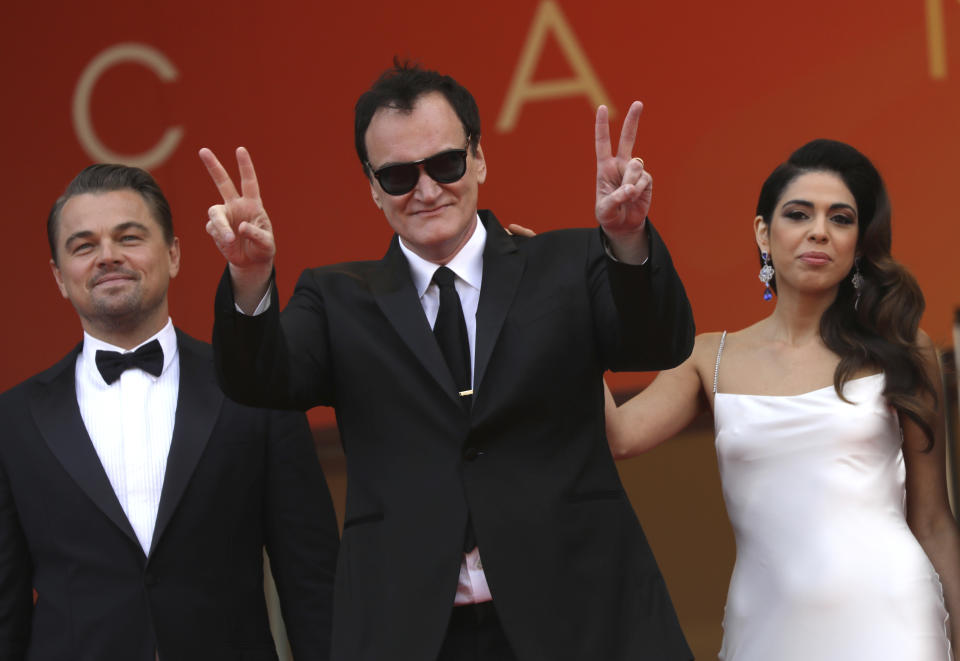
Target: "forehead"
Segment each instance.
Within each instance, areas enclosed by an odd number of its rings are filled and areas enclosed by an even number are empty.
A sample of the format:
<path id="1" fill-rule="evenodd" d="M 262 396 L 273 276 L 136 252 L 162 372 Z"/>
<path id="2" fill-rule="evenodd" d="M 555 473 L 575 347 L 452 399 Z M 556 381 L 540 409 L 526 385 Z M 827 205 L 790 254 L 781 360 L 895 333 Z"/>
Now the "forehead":
<path id="1" fill-rule="evenodd" d="M 856 208 L 855 198 L 843 180 L 838 174 L 827 171 L 815 171 L 801 174 L 791 181 L 783 191 L 779 204 L 783 204 L 792 200 L 803 200 L 816 203 L 827 204 L 843 203 Z"/>
<path id="2" fill-rule="evenodd" d="M 67 200 L 59 213 L 58 234 L 65 239 L 74 233 L 82 231 L 100 232 L 130 221 L 136 221 L 152 229 L 160 227 L 146 202 L 140 194 L 132 190 L 118 190 L 75 195 Z"/>
<path id="3" fill-rule="evenodd" d="M 383 106 L 376 111 L 367 130 L 365 138 L 369 162 L 375 166 L 387 162 L 404 162 L 418 160 L 447 149 L 464 147 L 466 136 L 462 123 L 451 105 L 440 92 L 430 92 L 419 97 L 409 112 Z"/>

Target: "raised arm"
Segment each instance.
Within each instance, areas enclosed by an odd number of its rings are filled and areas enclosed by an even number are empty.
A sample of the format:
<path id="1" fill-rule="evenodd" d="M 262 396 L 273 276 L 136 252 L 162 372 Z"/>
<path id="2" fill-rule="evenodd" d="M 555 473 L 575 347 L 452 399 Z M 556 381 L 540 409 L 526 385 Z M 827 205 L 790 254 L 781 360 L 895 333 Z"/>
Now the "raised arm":
<path id="1" fill-rule="evenodd" d="M 595 130 L 597 165 L 596 200 L 595 212 L 597 220 L 608 238 L 612 252 L 617 259 L 628 264 L 642 264 L 649 256 L 649 240 L 646 233 L 645 220 L 652 200 L 652 178 L 646 170 L 642 159 L 632 156 L 639 119 L 643 106 L 638 100 L 631 105 L 623 123 L 616 155 L 612 154 L 607 107 L 601 105 L 597 110 Z"/>
<path id="2" fill-rule="evenodd" d="M 683 429 L 700 413 L 708 408 L 703 377 L 703 363 L 710 354 L 715 355 L 718 340 L 716 333 L 697 336 L 692 355 L 677 367 L 660 372 L 648 387 L 618 407 L 615 403 L 609 389 L 605 383 L 606 409 L 606 432 L 612 454 L 617 459 L 631 457 L 649 450 L 674 436 Z"/>
<path id="3" fill-rule="evenodd" d="M 938 392 L 933 447 L 928 450 L 928 439 L 919 427 L 908 418 L 901 419 L 904 439 L 903 452 L 906 470 L 906 507 L 908 524 L 939 575 L 947 609 L 950 614 L 951 632 L 955 660 L 960 646 L 960 530 L 950 508 L 947 492 L 945 440 L 943 409 L 943 396 L 936 350 L 928 336 L 921 331 L 918 340 L 925 362 L 928 375 Z"/>
<path id="4" fill-rule="evenodd" d="M 208 211 L 209 218 L 206 229 L 223 255 L 228 261 L 236 304 L 247 314 L 252 314 L 268 290 L 276 247 L 271 223 L 261 201 L 258 183 L 251 157 L 245 147 L 238 147 L 236 152 L 241 184 L 241 194 L 236 188 L 228 173 L 210 149 L 202 148 L 199 155 L 222 197 L 223 203 L 211 206 Z"/>

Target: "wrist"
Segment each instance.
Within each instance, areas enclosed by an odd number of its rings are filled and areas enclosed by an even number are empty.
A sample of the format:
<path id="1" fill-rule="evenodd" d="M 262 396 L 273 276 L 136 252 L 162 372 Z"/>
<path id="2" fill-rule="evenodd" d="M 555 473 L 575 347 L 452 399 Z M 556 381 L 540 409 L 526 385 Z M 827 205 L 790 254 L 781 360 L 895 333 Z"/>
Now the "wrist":
<path id="1" fill-rule="evenodd" d="M 272 261 L 245 267 L 239 267 L 231 263 L 229 267 L 235 302 L 245 314 L 251 314 L 268 290 L 273 272 L 273 265 Z"/>
<path id="2" fill-rule="evenodd" d="M 643 265 L 648 261 L 650 250 L 650 241 L 645 218 L 643 223 L 639 227 L 627 232 L 612 232 L 603 227 L 603 233 L 607 254 L 616 261 L 633 265 Z"/>

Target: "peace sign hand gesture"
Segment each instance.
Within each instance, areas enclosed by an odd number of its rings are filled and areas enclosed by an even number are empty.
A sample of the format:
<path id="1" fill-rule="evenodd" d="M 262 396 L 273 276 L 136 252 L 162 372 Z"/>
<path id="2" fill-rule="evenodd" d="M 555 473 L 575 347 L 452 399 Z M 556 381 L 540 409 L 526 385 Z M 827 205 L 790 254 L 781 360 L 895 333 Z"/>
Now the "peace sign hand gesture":
<path id="1" fill-rule="evenodd" d="M 595 132 L 597 162 L 596 217 L 609 240 L 614 254 L 619 260 L 631 263 L 642 263 L 650 252 L 645 225 L 645 220 L 652 200 L 652 178 L 645 169 L 642 159 L 631 157 L 636 137 L 639 118 L 643 107 L 639 101 L 634 101 L 624 120 L 616 155 L 612 154 L 607 107 L 601 105 L 597 110 Z"/>
<path id="2" fill-rule="evenodd" d="M 273 267 L 273 259 L 277 249 L 271 223 L 260 198 L 259 187 L 251 157 L 245 147 L 237 147 L 236 155 L 240 176 L 242 194 L 239 194 L 230 176 L 210 148 L 201 148 L 199 156 L 217 187 L 224 203 L 209 207 L 206 229 L 213 239 L 218 249 L 228 261 L 234 287 L 235 300 L 246 313 L 255 307 L 266 292 Z"/>

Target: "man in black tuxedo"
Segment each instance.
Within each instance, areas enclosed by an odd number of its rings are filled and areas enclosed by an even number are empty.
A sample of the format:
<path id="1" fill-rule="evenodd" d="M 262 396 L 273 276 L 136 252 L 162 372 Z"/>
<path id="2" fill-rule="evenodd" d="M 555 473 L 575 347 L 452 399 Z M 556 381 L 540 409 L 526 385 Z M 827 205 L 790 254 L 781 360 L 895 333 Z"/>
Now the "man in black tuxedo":
<path id="1" fill-rule="evenodd" d="M 296 661 L 329 659 L 332 588 L 338 536 L 330 498 L 304 414 L 248 408 L 226 398 L 216 384 L 210 347 L 175 329 L 168 316 L 167 289 L 179 269 L 180 251 L 167 202 L 152 176 L 139 169 L 116 165 L 92 165 L 78 175 L 52 209 L 48 222 L 52 272 L 62 293 L 76 307 L 85 339 L 56 365 L 0 395 L 0 655 L 6 661 L 146 661 L 277 660 L 263 592 L 263 549 L 266 545 Z"/>
<path id="2" fill-rule="evenodd" d="M 625 120 L 616 156 L 612 154 L 605 107 L 597 110 L 597 229 L 548 232 L 530 239 L 507 234 L 490 211 L 477 211 L 478 188 L 487 175 L 477 107 L 469 92 L 446 75 L 399 65 L 384 74 L 356 103 L 355 144 L 375 202 L 397 234 L 383 259 L 306 270 L 281 315 L 272 281 L 274 239 L 248 152 L 237 149 L 242 194 L 210 150 L 199 153 L 225 201 L 211 208 L 207 228 L 229 263 L 217 294 L 214 348 L 221 384 L 232 397 L 249 404 L 302 409 L 317 405 L 335 406 L 348 466 L 347 510 L 336 580 L 333 653 L 335 661 L 506 659 L 560 661 L 691 658 L 657 566 L 617 475 L 604 435 L 602 372 L 606 369 L 664 369 L 680 363 L 691 351 L 694 331 L 689 304 L 665 246 L 646 218 L 652 184 L 640 158 L 631 158 L 641 104 L 633 104 Z"/>

